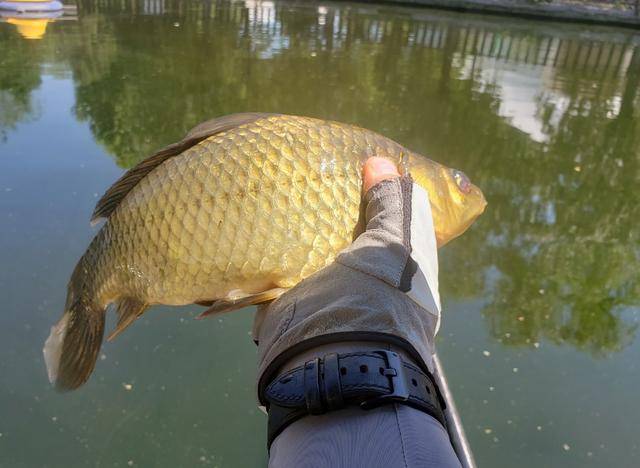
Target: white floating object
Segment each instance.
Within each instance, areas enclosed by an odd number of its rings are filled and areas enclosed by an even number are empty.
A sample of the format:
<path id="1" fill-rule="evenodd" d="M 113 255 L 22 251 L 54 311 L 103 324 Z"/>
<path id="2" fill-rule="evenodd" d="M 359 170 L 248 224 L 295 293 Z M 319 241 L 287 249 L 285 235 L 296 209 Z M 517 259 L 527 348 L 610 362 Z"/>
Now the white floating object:
<path id="1" fill-rule="evenodd" d="M 59 1 L 55 0 L 49 1 L 18 1 L 15 0 L 11 1 L 0 1 L 0 10 L 10 11 L 23 13 L 34 12 L 48 12 L 63 11 L 63 4 Z"/>

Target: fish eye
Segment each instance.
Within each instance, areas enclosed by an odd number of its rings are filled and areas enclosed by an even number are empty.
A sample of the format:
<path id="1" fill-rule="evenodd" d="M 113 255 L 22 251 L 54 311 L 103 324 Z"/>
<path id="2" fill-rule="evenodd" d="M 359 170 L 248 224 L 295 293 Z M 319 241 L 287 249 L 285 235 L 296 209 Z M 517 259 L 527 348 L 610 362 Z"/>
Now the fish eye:
<path id="1" fill-rule="evenodd" d="M 452 175 L 459 189 L 462 193 L 467 194 L 471 191 L 471 183 L 469 179 L 466 174 L 461 171 L 452 168 Z"/>

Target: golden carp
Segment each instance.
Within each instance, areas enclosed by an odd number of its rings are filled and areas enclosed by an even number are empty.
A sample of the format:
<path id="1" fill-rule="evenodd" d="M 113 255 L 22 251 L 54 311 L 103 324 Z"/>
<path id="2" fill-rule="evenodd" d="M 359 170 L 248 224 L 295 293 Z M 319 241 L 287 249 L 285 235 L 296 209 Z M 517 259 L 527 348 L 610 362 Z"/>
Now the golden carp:
<path id="1" fill-rule="evenodd" d="M 182 141 L 167 147 L 129 170 L 108 190 L 96 206 L 92 220 L 108 218 L 71 274 L 64 314 L 45 343 L 44 352 L 50 380 L 60 389 L 72 389 L 84 384 L 93 370 L 103 337 L 106 307 L 115 302 L 119 321 L 108 339 L 115 337 L 153 304 L 181 305 L 195 303 L 214 303 L 208 312 L 226 311 L 270 300 L 333 261 L 337 253 L 353 240 L 360 213 L 362 163 L 371 156 L 385 157 L 395 162 L 429 193 L 438 244 L 442 245 L 465 231 L 482 212 L 486 203 L 480 190 L 469 182 L 464 174 L 427 159 L 374 132 L 346 124 L 286 115 L 247 113 L 213 119 L 194 128 Z"/>

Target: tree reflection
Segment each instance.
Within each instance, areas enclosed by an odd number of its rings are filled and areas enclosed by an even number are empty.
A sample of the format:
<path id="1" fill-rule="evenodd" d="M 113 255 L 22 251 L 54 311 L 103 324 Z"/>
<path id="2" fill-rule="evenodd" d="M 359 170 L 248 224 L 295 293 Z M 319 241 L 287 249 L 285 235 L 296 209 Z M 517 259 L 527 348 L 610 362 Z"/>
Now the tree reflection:
<path id="1" fill-rule="evenodd" d="M 495 209 L 490 209 L 467 244 L 455 247 L 453 264 L 463 264 L 465 271 L 485 273 L 485 292 L 465 291 L 473 295 L 483 295 L 488 300 L 484 312 L 493 335 L 505 343 L 531 344 L 544 338 L 598 354 L 620 350 L 633 339 L 637 326 L 624 319 L 624 313 L 640 303 L 640 276 L 637 266 L 640 253 L 638 233 L 634 226 L 640 212 L 635 196 L 639 170 L 638 120 L 636 114 L 639 67 L 637 47 L 633 51 L 628 73 L 621 81 L 622 89 L 609 87 L 610 81 L 602 78 L 558 73 L 555 79 L 567 100 L 557 123 L 552 123 L 550 110 L 558 106 L 547 96 L 542 96 L 538 105 L 550 140 L 540 145 L 526 141 L 510 147 L 517 155 L 517 165 L 498 163 L 515 159 L 505 151 L 493 163 L 485 162 L 473 174 L 487 181 L 487 198 Z M 620 105 L 613 105 L 619 97 Z"/>
<path id="2" fill-rule="evenodd" d="M 2 46 L 2 54 L 0 54 L 0 140 L 6 140 L 8 131 L 13 129 L 17 123 L 26 120 L 34 115 L 34 107 L 31 100 L 31 92 L 40 85 L 40 56 L 32 54 L 34 47 L 23 39 L 16 33 L 6 28 L 0 28 L 0 42 Z"/>
<path id="3" fill-rule="evenodd" d="M 575 36 L 505 28 L 502 22 L 459 23 L 439 17 L 424 20 L 403 14 L 403 10 L 383 16 L 364 8 L 319 9 L 314 4 L 292 8 L 288 4 L 207 2 L 191 4 L 162 2 L 161 16 L 134 16 L 155 5 L 151 2 L 113 5 L 113 9 L 124 8 L 128 15 L 103 15 L 92 2 L 81 7 L 83 19 L 71 37 L 61 39 L 73 72 L 77 93 L 76 116 L 89 122 L 95 137 L 126 169 L 156 149 L 181 137 L 190 127 L 213 116 L 249 110 L 301 114 L 352 122 L 381 132 L 448 165 L 465 170 L 484 191 L 490 207 L 474 228 L 442 252 L 442 297 L 479 299 L 492 335 L 506 344 L 526 345 L 544 339 L 567 344 L 597 355 L 619 350 L 632 340 L 637 327 L 624 319 L 624 313 L 640 303 L 639 242 L 635 221 L 640 218 L 636 187 L 639 175 L 638 75 L 640 68 L 638 47 Z M 536 141 L 499 114 L 504 101 L 503 82 L 488 73 L 505 63 L 525 76 L 534 75 L 545 84 L 535 101 L 544 141 Z"/>

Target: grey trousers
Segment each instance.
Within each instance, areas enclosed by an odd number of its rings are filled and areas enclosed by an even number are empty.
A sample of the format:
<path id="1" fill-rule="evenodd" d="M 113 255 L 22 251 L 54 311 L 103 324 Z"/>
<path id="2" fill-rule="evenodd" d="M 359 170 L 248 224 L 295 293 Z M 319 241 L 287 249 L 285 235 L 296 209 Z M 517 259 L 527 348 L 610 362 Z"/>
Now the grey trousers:
<path id="1" fill-rule="evenodd" d="M 452 447 L 447 433 L 437 420 L 425 413 L 405 405 L 393 404 L 366 411 L 355 407 L 317 416 L 307 416 L 287 427 L 273 442 L 270 452 L 269 468 L 412 468 L 417 467 L 460 468 L 460 463 Z M 377 345 L 370 343 L 351 343 L 326 345 L 304 353 L 284 368 L 292 368 L 316 356 L 320 357 L 329 352 L 343 353 L 355 350 L 389 348 L 389 345 Z"/>

